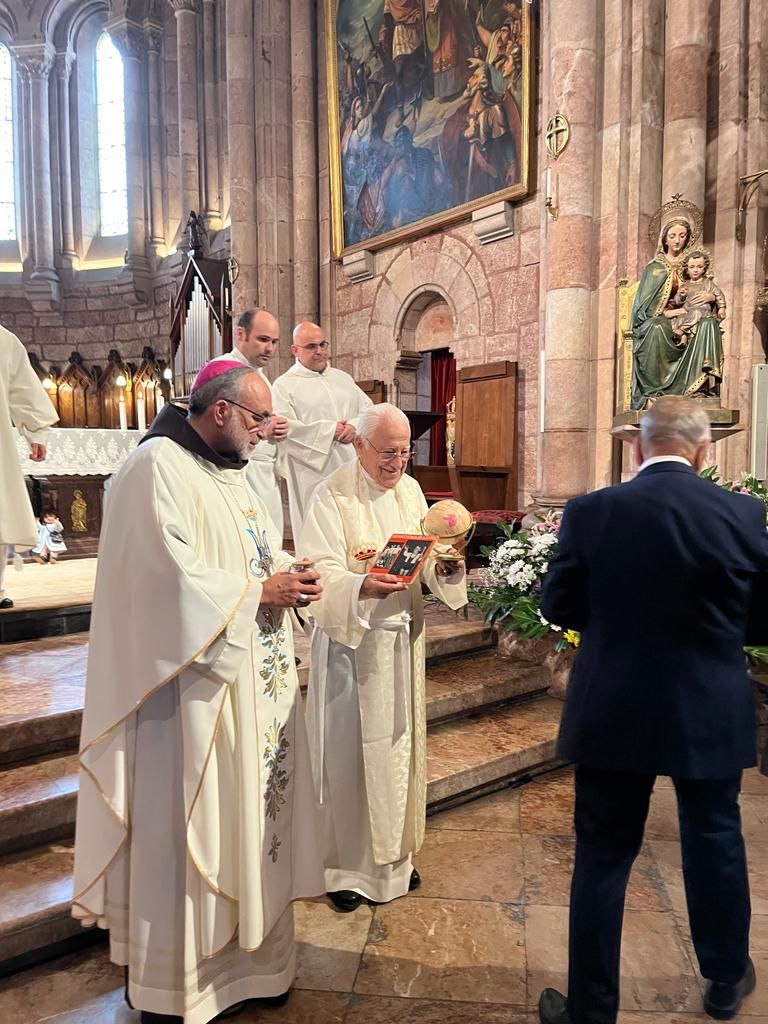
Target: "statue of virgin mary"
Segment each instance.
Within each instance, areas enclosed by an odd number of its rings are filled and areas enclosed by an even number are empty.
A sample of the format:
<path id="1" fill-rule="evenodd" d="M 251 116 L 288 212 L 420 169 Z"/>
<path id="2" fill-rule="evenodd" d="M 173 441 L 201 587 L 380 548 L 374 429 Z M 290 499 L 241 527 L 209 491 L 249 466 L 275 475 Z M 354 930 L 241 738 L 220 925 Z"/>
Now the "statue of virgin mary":
<path id="1" fill-rule="evenodd" d="M 686 252 L 700 237 L 704 217 L 698 207 L 677 196 L 659 211 L 651 223 L 655 238 L 658 233 L 657 252 L 643 272 L 632 309 L 633 361 L 632 410 L 643 410 L 650 400 L 668 394 L 693 396 L 706 385 L 712 395 L 711 382 L 715 381 L 714 394 L 718 396 L 723 364 L 722 330 L 716 315 L 702 317 L 688 340 L 683 344 L 673 331 L 672 318 L 680 314 L 680 304 L 676 297 L 681 287 L 680 268 Z M 715 295 L 703 290 L 695 298 L 696 303 L 714 303 Z"/>

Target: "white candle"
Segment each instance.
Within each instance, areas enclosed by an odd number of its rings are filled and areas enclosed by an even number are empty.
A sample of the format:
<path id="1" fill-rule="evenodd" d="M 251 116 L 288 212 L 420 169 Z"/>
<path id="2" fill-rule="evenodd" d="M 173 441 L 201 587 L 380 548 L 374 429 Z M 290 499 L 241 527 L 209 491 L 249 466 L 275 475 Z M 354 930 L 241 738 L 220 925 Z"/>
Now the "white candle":
<path id="1" fill-rule="evenodd" d="M 156 400 L 156 413 L 159 413 L 162 409 L 164 407 L 165 401 L 163 394 L 159 387 L 155 390 Z"/>
<path id="2" fill-rule="evenodd" d="M 121 393 L 119 400 L 119 412 L 120 430 L 127 430 L 127 416 L 125 399 Z"/>
<path id="3" fill-rule="evenodd" d="M 552 197 L 551 184 L 551 167 L 547 167 L 546 171 L 545 184 L 545 199 L 548 200 Z"/>
<path id="4" fill-rule="evenodd" d="M 147 426 L 146 419 L 146 415 L 145 398 L 142 396 L 136 398 L 137 419 L 138 429 L 141 431 L 145 431 Z"/>

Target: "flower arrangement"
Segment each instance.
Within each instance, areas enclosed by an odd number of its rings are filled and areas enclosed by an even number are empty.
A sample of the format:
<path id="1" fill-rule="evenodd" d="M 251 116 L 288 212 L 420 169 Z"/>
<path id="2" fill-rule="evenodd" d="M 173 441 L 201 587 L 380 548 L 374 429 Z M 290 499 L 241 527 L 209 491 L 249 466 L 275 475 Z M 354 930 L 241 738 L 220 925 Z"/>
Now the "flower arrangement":
<path id="1" fill-rule="evenodd" d="M 537 639 L 552 635 L 557 637 L 555 648 L 556 652 L 579 647 L 580 637 L 575 630 L 563 629 L 545 620 L 540 609 L 542 583 L 557 544 L 561 518 L 560 512 L 551 509 L 538 517 L 538 522 L 527 531 L 514 532 L 513 525 L 502 522 L 497 523 L 505 538 L 495 547 L 483 547 L 481 552 L 489 558 L 488 567 L 480 570 L 468 594 L 469 601 L 479 608 L 488 622 L 518 634 L 528 639 Z"/>

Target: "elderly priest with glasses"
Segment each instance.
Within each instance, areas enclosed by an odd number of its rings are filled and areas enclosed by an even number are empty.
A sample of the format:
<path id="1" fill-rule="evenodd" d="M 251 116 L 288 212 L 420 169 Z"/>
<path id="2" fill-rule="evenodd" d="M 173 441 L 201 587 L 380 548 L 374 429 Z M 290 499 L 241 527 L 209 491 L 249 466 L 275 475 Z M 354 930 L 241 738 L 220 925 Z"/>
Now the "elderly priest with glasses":
<path id="1" fill-rule="evenodd" d="M 464 562 L 444 559 L 433 549 L 415 580 L 410 585 L 397 576 L 372 574 L 369 570 L 393 534 L 419 534 L 428 507 L 417 481 L 404 473 L 412 451 L 409 419 L 393 405 L 382 404 L 366 409 L 359 418 L 354 446 L 357 458 L 335 470 L 313 493 L 297 550 L 314 563 L 325 591 L 311 609 L 315 620 L 308 701 L 308 723 L 315 784 L 321 804 L 321 829 L 327 894 L 340 911 L 354 911 L 365 899 L 380 904 L 404 895 L 421 881 L 410 860 L 423 842 L 426 807 L 426 765 L 425 638 L 421 582 L 453 610 L 467 603 Z"/>
<path id="2" fill-rule="evenodd" d="M 294 365 L 274 382 L 273 391 L 275 410 L 290 421 L 288 437 L 281 444 L 278 471 L 287 481 L 293 540 L 300 535 L 308 501 L 316 485 L 344 463 L 354 459 L 353 443 L 357 417 L 373 403 L 355 383 L 350 375 L 329 365 L 329 344 L 321 327 L 309 322 L 302 322 L 294 330 L 291 351 L 296 360 Z"/>
<path id="3" fill-rule="evenodd" d="M 110 931 L 112 961 L 127 967 L 127 997 L 145 1024 L 200 1024 L 236 1014 L 248 998 L 270 1007 L 284 1002 L 296 970 L 292 900 L 321 893 L 323 882 L 315 819 L 316 804 L 287 610 L 316 601 L 321 591 L 314 572 L 289 572 L 292 562 L 244 471 L 269 422 L 271 398 L 265 381 L 249 366 L 227 361 L 210 363 L 201 370 L 191 392 L 189 412 L 168 404 L 114 479 L 104 524 L 95 591 L 81 745 L 74 879 L 74 916 Z"/>

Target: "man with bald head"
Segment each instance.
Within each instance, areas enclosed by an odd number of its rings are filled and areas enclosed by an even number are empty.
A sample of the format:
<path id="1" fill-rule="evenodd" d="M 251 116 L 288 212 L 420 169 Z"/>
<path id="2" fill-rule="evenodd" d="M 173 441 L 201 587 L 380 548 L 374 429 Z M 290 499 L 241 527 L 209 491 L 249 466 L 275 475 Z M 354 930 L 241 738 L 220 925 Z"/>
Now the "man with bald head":
<path id="1" fill-rule="evenodd" d="M 104 521 L 94 600 L 81 744 L 73 912 L 78 919 L 110 930 L 111 959 L 127 969 L 126 996 L 145 1024 L 205 1024 L 220 1015 L 233 1016 L 249 998 L 274 1006 L 284 1001 L 295 974 L 292 900 L 322 892 L 320 857 L 315 841 L 315 803 L 288 610 L 315 602 L 321 593 L 316 572 L 287 572 L 292 562 L 245 471 L 253 449 L 268 432 L 271 415 L 270 389 L 258 372 L 233 360 L 207 363 L 192 386 L 188 410 L 167 404 L 114 479 Z"/>
<path id="2" fill-rule="evenodd" d="M 281 446 L 280 472 L 287 480 L 291 521 L 294 542 L 299 537 L 310 495 L 319 482 L 327 478 L 336 468 L 354 459 L 355 424 L 359 415 L 372 404 L 350 375 L 329 365 L 329 343 L 322 328 L 310 322 L 302 322 L 294 328 L 291 352 L 296 360 L 294 366 L 275 381 L 273 392 L 275 409 L 289 420 L 288 437 Z"/>
<path id="3" fill-rule="evenodd" d="M 373 406 L 361 413 L 353 446 L 357 458 L 336 470 L 313 494 L 298 547 L 312 561 L 321 577 L 324 594 L 312 610 L 315 618 L 307 712 L 315 783 L 321 804 L 321 822 L 326 886 L 330 899 L 341 912 L 352 912 L 365 900 L 380 904 L 405 895 L 420 883 L 411 859 L 423 841 L 426 814 L 426 760 L 425 648 L 421 582 L 454 610 L 466 604 L 464 562 L 441 559 L 442 550 L 430 555 L 415 582 L 406 585 L 398 576 L 372 574 L 369 570 L 393 533 L 419 534 L 428 507 L 417 481 L 404 473 L 411 453 L 410 424 L 402 411 L 387 403 Z"/>
<path id="4" fill-rule="evenodd" d="M 262 437 L 252 450 L 246 472 L 250 484 L 264 503 L 281 539 L 284 533 L 283 508 L 277 469 L 278 459 L 278 446 L 288 435 L 288 422 L 284 417 L 273 415 L 267 422 L 262 432 Z M 216 358 L 225 361 L 233 360 L 252 367 L 258 372 L 271 393 L 271 384 L 264 370 L 274 358 L 279 342 L 279 322 L 268 310 L 250 307 L 238 316 L 235 328 L 232 351 Z"/>

